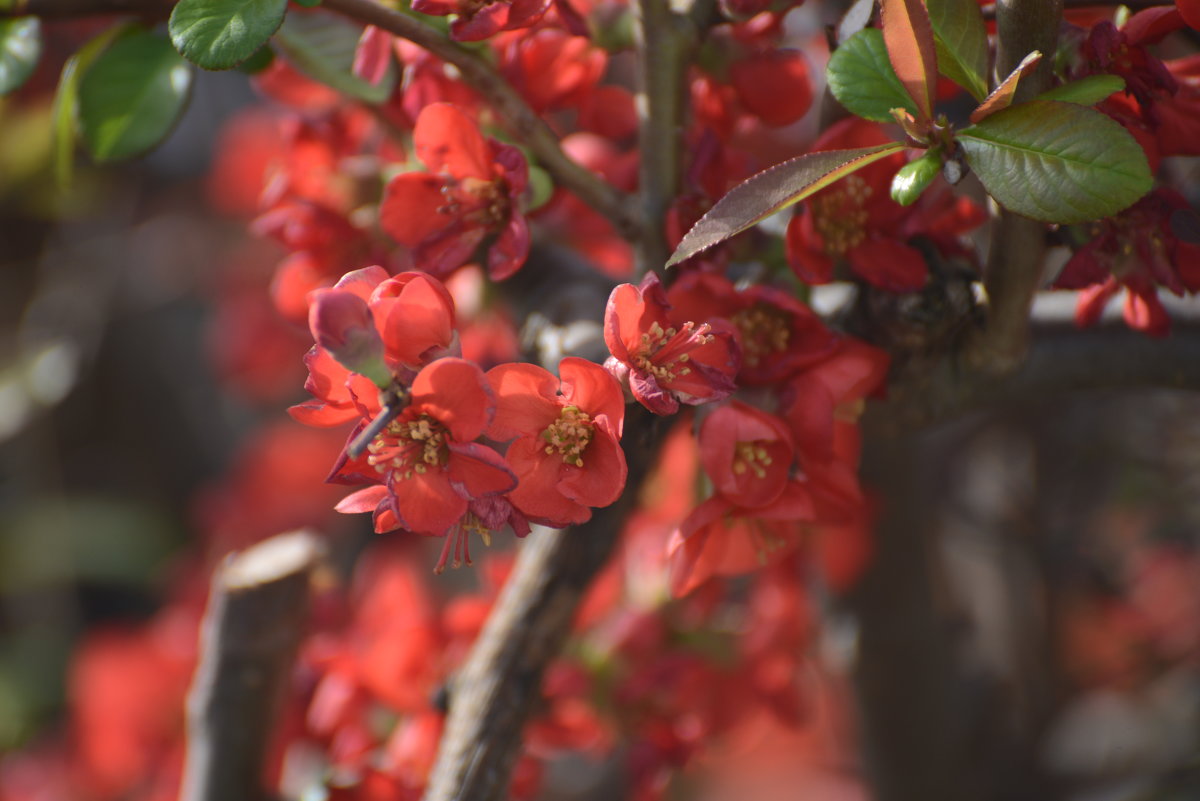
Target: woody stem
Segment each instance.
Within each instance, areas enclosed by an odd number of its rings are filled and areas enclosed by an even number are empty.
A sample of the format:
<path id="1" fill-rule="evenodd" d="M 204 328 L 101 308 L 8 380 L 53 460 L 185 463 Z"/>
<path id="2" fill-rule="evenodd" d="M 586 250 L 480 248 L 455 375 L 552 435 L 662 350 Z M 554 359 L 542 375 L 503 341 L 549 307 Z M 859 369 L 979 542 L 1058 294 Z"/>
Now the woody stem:
<path id="1" fill-rule="evenodd" d="M 1029 347 L 1029 315 L 1034 295 L 1041 283 L 1045 248 L 1045 226 L 1041 223 L 1000 209 L 993 227 L 984 278 L 988 302 L 986 323 L 975 339 L 969 343 L 965 356 L 968 366 L 993 375 L 1007 375 L 1019 367 Z M 1005 77 L 1034 49 L 1048 55 L 1055 53 L 1064 0 L 1001 0 L 996 5 L 997 37 L 996 74 Z M 1034 72 L 1022 79 L 1016 93 L 1015 102 L 1028 100 L 1046 89 L 1050 81 L 1053 58 L 1044 58 Z"/>

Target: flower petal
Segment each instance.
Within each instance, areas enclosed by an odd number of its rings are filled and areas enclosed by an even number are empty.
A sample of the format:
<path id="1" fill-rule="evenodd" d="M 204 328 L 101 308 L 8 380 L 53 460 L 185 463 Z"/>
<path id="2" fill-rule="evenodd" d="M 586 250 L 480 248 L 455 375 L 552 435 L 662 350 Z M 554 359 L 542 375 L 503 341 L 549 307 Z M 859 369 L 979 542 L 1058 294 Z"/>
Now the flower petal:
<path id="1" fill-rule="evenodd" d="M 460 442 L 469 442 L 480 436 L 490 422 L 494 409 L 492 392 L 482 371 L 477 365 L 458 358 L 442 358 L 424 367 L 414 380 L 412 387 L 412 406 L 422 413 L 430 414 L 449 429 L 453 439 Z"/>
<path id="2" fill-rule="evenodd" d="M 395 508 L 403 527 L 415 533 L 441 537 L 467 512 L 468 500 L 453 488 L 446 470 L 432 469 L 422 473 L 414 472 L 408 477 L 392 481 L 388 487 L 396 499 Z"/>
<path id="3" fill-rule="evenodd" d="M 398 242 L 411 248 L 454 224 L 458 219 L 453 215 L 441 210 L 446 206 L 442 189 L 446 185 L 443 177 L 427 173 L 409 172 L 395 176 L 386 186 L 379 211 L 380 225 L 386 233 Z"/>
<path id="4" fill-rule="evenodd" d="M 557 488 L 563 495 L 587 506 L 596 508 L 608 506 L 619 498 L 625 486 L 628 471 L 625 456 L 619 442 L 607 431 L 596 428 L 593 432 L 593 436 L 583 455 L 584 467 L 565 465 L 566 470 Z"/>
<path id="5" fill-rule="evenodd" d="M 567 357 L 560 360 L 559 369 L 564 403 L 578 407 L 594 420 L 600 416 L 606 416 L 610 432 L 618 438 L 622 435 L 625 401 L 621 387 L 607 370 L 596 364 L 577 357 Z"/>
<path id="6" fill-rule="evenodd" d="M 448 103 L 433 103 L 423 109 L 417 119 L 413 133 L 413 142 L 416 155 L 432 173 L 446 173 L 457 179 L 472 177 L 491 180 L 492 176 L 493 151 L 473 120 L 458 107 Z"/>
<path id="7" fill-rule="evenodd" d="M 465 443 L 451 442 L 449 446 L 448 468 L 451 483 L 459 493 L 470 499 L 499 494 L 512 490 L 517 484 L 516 477 L 505 460 L 492 449 L 477 443 Z"/>
<path id="8" fill-rule="evenodd" d="M 536 436 L 558 419 L 562 406 L 557 397 L 559 380 L 547 370 L 532 364 L 512 363 L 495 367 L 486 374 L 495 397 L 496 411 L 492 424 L 487 431 L 487 436 L 495 440 L 504 441 L 523 435 Z"/>
<path id="9" fill-rule="evenodd" d="M 583 522 L 590 518 L 591 512 L 589 508 L 563 495 L 558 489 L 558 484 L 566 466 L 558 453 L 546 454 L 541 438 L 523 437 L 510 444 L 507 458 L 517 471 L 520 482 L 510 495 L 511 502 L 531 520 L 555 527 L 560 527 Z"/>

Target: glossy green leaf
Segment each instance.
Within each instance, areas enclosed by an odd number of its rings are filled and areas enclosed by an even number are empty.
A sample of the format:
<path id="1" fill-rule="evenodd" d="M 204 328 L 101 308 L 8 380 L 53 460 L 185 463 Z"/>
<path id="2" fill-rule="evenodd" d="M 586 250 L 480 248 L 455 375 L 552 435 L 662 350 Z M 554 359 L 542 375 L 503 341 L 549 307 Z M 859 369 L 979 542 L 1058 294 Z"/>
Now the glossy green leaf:
<path id="1" fill-rule="evenodd" d="M 276 35 L 276 43 L 293 64 L 310 77 L 335 89 L 344 94 L 372 103 L 382 103 L 390 97 L 398 78 L 398 70 L 393 62 L 383 80 L 374 85 L 355 76 L 352 70 L 355 52 L 362 33 L 362 27 L 352 24 L 337 16 L 321 11 L 288 15 Z"/>
<path id="2" fill-rule="evenodd" d="M 904 207 L 914 203 L 928 186 L 942 172 L 942 152 L 938 149 L 928 151 L 920 157 L 908 163 L 897 172 L 893 179 L 890 190 L 891 198 Z"/>
<path id="3" fill-rule="evenodd" d="M 784 162 L 755 175 L 730 190 L 688 231 L 668 261 L 666 267 L 678 263 L 751 227 L 772 214 L 802 200 L 838 180 L 880 159 L 905 149 L 900 142 L 873 147 L 812 153 Z"/>
<path id="4" fill-rule="evenodd" d="M 35 17 L 19 17 L 0 20 L 0 95 L 6 94 L 15 90 L 25 83 L 36 67 L 41 54 L 42 44 L 40 21 Z"/>
<path id="5" fill-rule="evenodd" d="M 214 70 L 230 69 L 252 56 L 275 32 L 283 21 L 287 6 L 287 0 L 180 0 L 170 15 L 168 29 L 173 45 L 186 59 L 205 69 Z"/>
<path id="6" fill-rule="evenodd" d="M 1114 75 L 1092 75 L 1055 88 L 1041 94 L 1035 99 L 1042 100 L 1052 100 L 1090 106 L 1100 102 L 1116 92 L 1120 91 L 1126 87 L 1123 79 Z"/>
<path id="7" fill-rule="evenodd" d="M 107 162 L 135 156 L 155 146 L 169 133 L 185 107 L 191 84 L 192 70 L 166 38 L 140 29 L 116 40 L 102 53 L 82 76 L 78 88 L 77 125 L 83 144 L 97 162 Z"/>
<path id="8" fill-rule="evenodd" d="M 235 67 L 239 71 L 249 75 L 254 75 L 267 69 L 273 62 L 275 57 L 273 51 L 269 45 L 264 45 L 247 59 Z"/>
<path id="9" fill-rule="evenodd" d="M 129 24 L 111 26 L 90 40 L 64 63 L 53 101 L 54 173 L 59 186 L 67 186 L 71 181 L 74 163 L 75 115 L 78 102 L 78 89 L 80 77 L 115 38 L 131 28 Z"/>
<path id="10" fill-rule="evenodd" d="M 1116 214 L 1140 198 L 1152 187 L 1152 176 L 1143 150 L 1123 127 L 1105 115 L 1084 106 L 1053 101 L 1037 100 L 1008 108 L 959 133 L 956 137 L 969 165 L 992 196 L 1009 210 L 1047 223 L 1080 223 Z"/>
<path id="11" fill-rule="evenodd" d="M 987 78 L 989 53 L 986 27 L 977 0 L 927 0 L 927 9 L 935 37 L 938 68 L 941 74 L 964 88 L 977 100 L 983 100 L 988 94 Z"/>
<path id="12" fill-rule="evenodd" d="M 915 117 L 920 123 L 931 119 L 937 76 L 936 45 L 928 13 L 923 0 L 880 0 L 882 30 L 890 61 L 899 79 L 915 102 L 919 112 Z"/>
<path id="13" fill-rule="evenodd" d="M 833 53 L 827 65 L 827 81 L 830 90 L 838 101 L 850 112 L 869 120 L 887 123 L 893 122 L 891 108 L 903 108 L 915 116 L 918 109 L 896 74 L 889 60 L 882 32 L 877 29 L 865 29 L 853 35 Z"/>

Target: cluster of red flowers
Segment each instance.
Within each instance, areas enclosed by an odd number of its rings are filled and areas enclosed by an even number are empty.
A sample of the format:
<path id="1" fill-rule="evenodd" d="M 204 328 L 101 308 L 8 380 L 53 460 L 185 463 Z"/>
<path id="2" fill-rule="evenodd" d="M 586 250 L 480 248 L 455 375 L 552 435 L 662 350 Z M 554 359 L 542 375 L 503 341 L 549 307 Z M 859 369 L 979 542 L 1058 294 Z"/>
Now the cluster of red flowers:
<path id="1" fill-rule="evenodd" d="M 1076 321 L 1081 327 L 1095 323 L 1111 298 L 1125 289 L 1124 319 L 1130 327 L 1161 338 L 1169 333 L 1171 321 L 1157 293 L 1161 287 L 1177 296 L 1200 291 L 1200 243 L 1179 237 L 1177 230 L 1194 226 L 1183 221 L 1194 215 L 1185 199 L 1172 189 L 1160 188 L 1119 214 L 1094 224 L 1055 282 L 1057 288 L 1082 290 L 1076 310 Z M 1133 133 L 1156 169 L 1163 157 L 1200 154 L 1200 58 L 1193 56 L 1163 62 L 1147 49 L 1181 27 L 1200 24 L 1200 9 L 1192 2 L 1179 2 L 1178 9 L 1167 6 L 1147 9 L 1131 16 L 1119 29 L 1105 19 L 1079 35 L 1076 76 L 1115 74 L 1126 80 L 1126 92 L 1114 94 L 1098 106 Z"/>

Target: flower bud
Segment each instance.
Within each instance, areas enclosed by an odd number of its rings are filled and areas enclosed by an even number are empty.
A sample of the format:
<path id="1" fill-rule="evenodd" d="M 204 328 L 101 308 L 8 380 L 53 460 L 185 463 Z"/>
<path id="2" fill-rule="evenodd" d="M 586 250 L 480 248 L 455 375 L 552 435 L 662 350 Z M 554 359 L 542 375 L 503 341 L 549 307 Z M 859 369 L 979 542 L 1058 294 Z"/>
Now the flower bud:
<path id="1" fill-rule="evenodd" d="M 316 343 L 348 370 L 365 376 L 381 388 L 391 382 L 391 374 L 383 358 L 384 346 L 375 325 L 372 313 L 365 300 L 352 292 L 338 289 L 318 289 L 309 295 L 309 327 Z"/>

